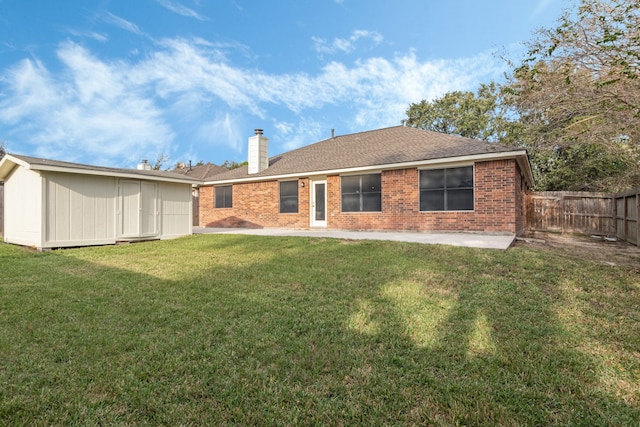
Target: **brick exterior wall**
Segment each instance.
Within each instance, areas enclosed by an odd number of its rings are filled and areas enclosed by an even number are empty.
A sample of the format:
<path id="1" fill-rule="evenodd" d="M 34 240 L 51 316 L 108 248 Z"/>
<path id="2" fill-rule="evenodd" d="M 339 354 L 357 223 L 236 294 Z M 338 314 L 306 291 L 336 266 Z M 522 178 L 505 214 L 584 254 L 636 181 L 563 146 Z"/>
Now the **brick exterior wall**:
<path id="1" fill-rule="evenodd" d="M 516 233 L 521 235 L 525 229 L 525 206 L 526 186 L 516 161 L 510 159 L 474 163 L 474 211 L 419 212 L 419 170 L 415 168 L 383 171 L 381 179 L 382 189 L 382 212 L 346 213 L 341 212 L 340 191 L 340 175 L 327 176 L 327 223 L 329 229 L 362 230 L 396 230 Z M 309 195 L 310 183 L 308 178 L 298 179 L 299 198 L 299 212 L 292 214 L 279 214 L 279 181 L 233 184 L 233 207 L 226 209 L 214 209 L 214 187 L 200 187 L 200 225 L 214 227 L 264 227 L 309 228 Z"/>
<path id="2" fill-rule="evenodd" d="M 201 187 L 199 191 L 200 204 L 199 208 L 200 220 L 200 226 L 217 227 L 242 227 L 257 228 L 272 227 L 295 228 L 309 228 L 309 179 L 298 179 L 298 213 L 279 214 L 279 181 L 274 181 L 234 184 L 232 191 L 232 208 L 215 208 L 215 187 Z M 305 186 L 301 187 L 303 181 Z"/>

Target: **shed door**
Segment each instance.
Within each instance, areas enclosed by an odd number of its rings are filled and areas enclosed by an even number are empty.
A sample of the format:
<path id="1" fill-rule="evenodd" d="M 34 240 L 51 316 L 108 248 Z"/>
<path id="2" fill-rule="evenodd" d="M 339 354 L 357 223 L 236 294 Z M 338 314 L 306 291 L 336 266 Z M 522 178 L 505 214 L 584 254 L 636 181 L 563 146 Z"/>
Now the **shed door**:
<path id="1" fill-rule="evenodd" d="M 120 215 L 120 237 L 150 237 L 158 234 L 158 217 L 157 200 L 158 184 L 141 181 L 121 181 L 119 189 Z"/>
<path id="2" fill-rule="evenodd" d="M 141 202 L 141 207 L 140 211 L 141 219 L 141 235 L 144 236 L 156 235 L 158 233 L 157 220 L 158 216 L 157 207 L 157 197 L 158 185 L 157 183 L 141 182 L 141 194 L 140 198 Z"/>

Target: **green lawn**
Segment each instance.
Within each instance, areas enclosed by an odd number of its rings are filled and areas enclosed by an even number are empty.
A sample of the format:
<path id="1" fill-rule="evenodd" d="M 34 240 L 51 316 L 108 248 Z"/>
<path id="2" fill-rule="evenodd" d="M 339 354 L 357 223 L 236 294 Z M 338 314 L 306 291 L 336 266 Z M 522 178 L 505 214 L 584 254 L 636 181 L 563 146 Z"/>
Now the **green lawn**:
<path id="1" fill-rule="evenodd" d="M 631 268 L 607 266 L 577 259 L 553 251 L 520 247 L 499 251 L 386 242 L 220 235 L 202 235 L 167 241 L 39 253 L 0 243 L 0 425 L 514 425 L 625 425 L 640 426 L 640 275 Z"/>

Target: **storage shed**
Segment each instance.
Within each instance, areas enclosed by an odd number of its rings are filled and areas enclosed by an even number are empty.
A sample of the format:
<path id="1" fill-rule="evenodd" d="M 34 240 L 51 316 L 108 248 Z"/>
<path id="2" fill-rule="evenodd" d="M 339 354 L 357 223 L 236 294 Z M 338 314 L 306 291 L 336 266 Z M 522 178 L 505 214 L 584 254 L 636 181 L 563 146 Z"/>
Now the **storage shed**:
<path id="1" fill-rule="evenodd" d="M 150 170 L 150 166 L 144 161 L 135 169 L 110 168 L 50 160 L 12 154 L 7 154 L 0 162 L 0 181 L 4 182 L 4 242 L 34 247 L 39 249 L 80 246 L 114 244 L 119 241 L 131 241 L 174 238 L 192 233 L 192 209 L 191 188 L 200 181 L 171 172 Z"/>

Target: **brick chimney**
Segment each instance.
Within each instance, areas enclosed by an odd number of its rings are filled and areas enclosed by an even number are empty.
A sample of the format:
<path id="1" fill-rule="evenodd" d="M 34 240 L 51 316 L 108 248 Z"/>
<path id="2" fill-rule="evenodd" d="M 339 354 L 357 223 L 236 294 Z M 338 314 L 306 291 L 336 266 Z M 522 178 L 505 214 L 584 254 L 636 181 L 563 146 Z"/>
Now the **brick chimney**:
<path id="1" fill-rule="evenodd" d="M 137 169 L 140 170 L 152 170 L 152 167 L 145 158 L 137 165 Z"/>
<path id="2" fill-rule="evenodd" d="M 255 129 L 255 135 L 249 138 L 248 143 L 248 174 L 256 174 L 268 168 L 268 138 L 263 136 L 263 129 Z"/>

